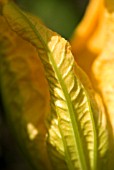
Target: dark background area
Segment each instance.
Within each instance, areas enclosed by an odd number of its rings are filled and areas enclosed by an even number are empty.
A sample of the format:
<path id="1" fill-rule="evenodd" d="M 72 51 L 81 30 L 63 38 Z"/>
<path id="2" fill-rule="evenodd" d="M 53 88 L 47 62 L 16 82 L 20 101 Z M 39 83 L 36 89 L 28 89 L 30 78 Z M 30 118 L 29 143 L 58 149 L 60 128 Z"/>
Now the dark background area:
<path id="1" fill-rule="evenodd" d="M 48 27 L 62 35 L 64 37 L 68 39 L 72 34 L 74 29 L 78 23 L 81 19 L 84 13 L 85 9 L 86 6 L 89 0 L 31 0 L 33 1 L 27 0 L 15 0 L 22 8 L 27 10 L 31 12 L 41 18 L 43 21 Z"/>
<path id="2" fill-rule="evenodd" d="M 88 0 L 15 0 L 16 3 L 22 8 L 34 14 L 40 18 L 50 29 L 57 32 L 67 39 L 69 39 L 71 36 L 76 26 L 79 22 L 83 16 L 84 14 L 85 9 L 88 3 Z M 31 170 L 31 169 L 27 163 L 21 152 L 18 147 L 9 129 L 6 121 L 5 116 L 4 110 L 2 102 L 1 93 L 0 96 L 0 170 Z"/>

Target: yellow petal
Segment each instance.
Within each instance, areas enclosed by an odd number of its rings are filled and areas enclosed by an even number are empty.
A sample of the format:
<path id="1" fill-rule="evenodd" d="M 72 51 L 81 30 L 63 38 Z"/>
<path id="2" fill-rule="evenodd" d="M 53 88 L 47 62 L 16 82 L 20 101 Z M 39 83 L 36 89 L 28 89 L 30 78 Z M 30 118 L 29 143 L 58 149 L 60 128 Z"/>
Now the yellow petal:
<path id="1" fill-rule="evenodd" d="M 114 1 L 108 0 L 110 1 L 106 1 L 105 13 L 106 23 L 106 36 L 105 45 L 103 49 L 101 54 L 98 56 L 94 62 L 92 69 L 93 69 L 93 74 L 92 79 L 93 77 L 93 83 L 95 87 L 100 93 L 103 99 L 108 115 L 110 121 L 114 132 L 114 81 L 113 77 L 114 73 L 114 10 L 112 10 L 114 6 L 111 7 Z"/>
<path id="2" fill-rule="evenodd" d="M 91 0 L 87 8 L 84 16 L 83 19 L 76 29 L 73 36 L 71 41 L 72 49 L 74 50 L 82 48 L 84 46 L 85 40 L 86 40 L 90 37 L 94 30 L 98 22 L 100 14 L 102 13 L 103 4 L 103 0 Z"/>
<path id="3" fill-rule="evenodd" d="M 71 41 L 72 51 L 78 64 L 87 72 L 90 77 L 91 67 L 93 61 L 101 51 L 104 45 L 105 34 L 106 28 L 106 22 L 104 18 L 104 0 L 91 0 L 89 4 L 85 13 L 85 15 L 82 21 L 76 29 L 72 38 L 71 37 Z"/>
<path id="4" fill-rule="evenodd" d="M 87 48 L 93 53 L 97 55 L 100 53 L 104 46 L 105 39 L 106 29 L 106 19 L 104 15 L 105 15 L 105 10 L 103 5 L 103 8 L 101 14 L 98 19 L 98 23 L 94 30 L 94 31 L 90 38 L 88 39 L 87 44 Z"/>

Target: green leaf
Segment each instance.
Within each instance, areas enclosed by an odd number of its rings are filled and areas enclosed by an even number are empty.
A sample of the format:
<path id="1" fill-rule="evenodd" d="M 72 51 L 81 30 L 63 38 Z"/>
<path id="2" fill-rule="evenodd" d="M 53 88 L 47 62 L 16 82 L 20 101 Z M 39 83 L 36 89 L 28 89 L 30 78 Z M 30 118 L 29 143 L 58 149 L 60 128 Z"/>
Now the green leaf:
<path id="1" fill-rule="evenodd" d="M 53 166 L 57 170 L 59 169 L 64 170 L 100 170 L 103 165 L 105 169 L 106 163 L 101 163 L 107 155 L 108 145 L 108 134 L 106 128 L 107 125 L 105 121 L 102 124 L 102 119 L 99 120 L 100 111 L 97 108 L 94 100 L 89 89 L 83 82 L 78 73 L 79 72 L 75 73 L 75 70 L 79 70 L 75 64 L 73 56 L 70 50 L 70 46 L 68 42 L 57 34 L 53 32 L 47 28 L 33 17 L 20 10 L 14 3 L 9 3 L 4 6 L 3 13 L 8 22 L 13 30 L 22 37 L 31 43 L 36 47 L 39 56 L 44 66 L 45 70 L 45 74 L 49 83 L 51 112 L 48 119 L 47 128 L 48 132 L 46 136 L 49 156 Z M 100 132 L 103 130 L 103 133 Z"/>

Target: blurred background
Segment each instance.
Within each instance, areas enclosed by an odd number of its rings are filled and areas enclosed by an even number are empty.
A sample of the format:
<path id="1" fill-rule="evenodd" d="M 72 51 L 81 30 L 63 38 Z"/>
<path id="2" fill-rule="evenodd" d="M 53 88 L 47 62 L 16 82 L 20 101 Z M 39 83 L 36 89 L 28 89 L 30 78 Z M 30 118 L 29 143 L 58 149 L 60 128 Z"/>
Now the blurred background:
<path id="1" fill-rule="evenodd" d="M 21 8 L 26 10 L 32 13 L 40 18 L 49 28 L 58 33 L 62 36 L 67 39 L 70 39 L 71 36 L 78 23 L 79 23 L 84 14 L 87 5 L 89 0 L 15 0 L 15 1 Z M 26 161 L 14 140 L 12 135 L 8 128 L 4 113 L 3 105 L 2 103 L 1 94 L 0 97 L 0 170 L 26 170 L 31 170 L 31 168 Z"/>
<path id="2" fill-rule="evenodd" d="M 89 0 L 31 0 L 15 0 L 21 7 L 22 8 L 27 10 L 31 12 L 41 18 L 43 21 L 48 27 L 62 35 L 64 37 L 68 39 L 72 34 L 74 29 L 78 23 L 81 19 L 83 15 L 87 4 Z"/>

